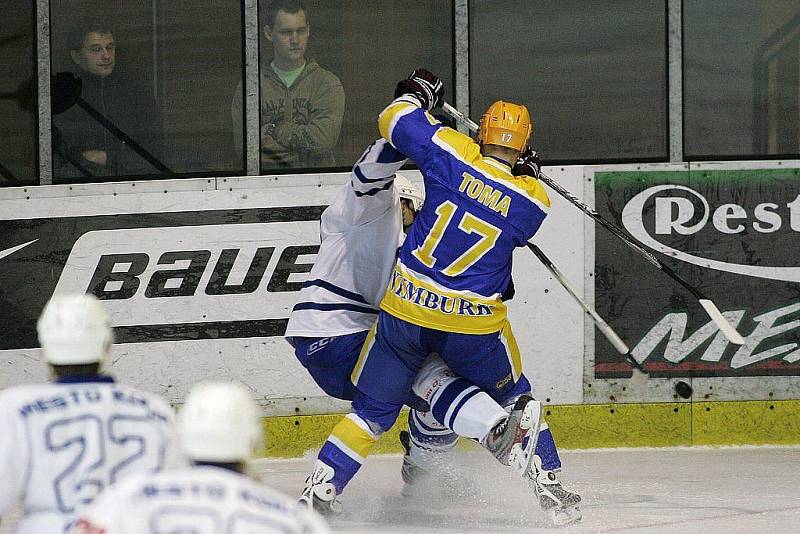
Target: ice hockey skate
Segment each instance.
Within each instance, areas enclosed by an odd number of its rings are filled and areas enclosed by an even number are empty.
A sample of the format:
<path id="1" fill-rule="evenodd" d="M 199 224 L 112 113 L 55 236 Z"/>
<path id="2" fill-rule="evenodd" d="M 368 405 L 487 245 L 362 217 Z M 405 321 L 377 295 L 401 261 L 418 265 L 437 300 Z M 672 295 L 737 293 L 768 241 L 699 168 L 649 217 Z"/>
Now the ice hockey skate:
<path id="1" fill-rule="evenodd" d="M 531 429 L 534 436 L 538 430 L 541 413 L 541 403 L 526 395 L 522 395 L 515 403 L 507 419 L 497 424 L 484 439 L 482 444 L 504 465 L 510 465 L 511 461 L 512 451 L 522 447 L 523 441 Z"/>
<path id="2" fill-rule="evenodd" d="M 410 435 L 408 431 L 401 431 L 399 437 L 402 446 L 404 450 L 403 463 L 401 469 L 401 475 L 403 482 L 402 494 L 407 497 L 416 495 L 422 484 L 424 484 L 423 480 L 428 477 L 429 473 L 426 469 L 418 465 L 412 460 L 410 452 L 411 448 Z"/>
<path id="3" fill-rule="evenodd" d="M 580 509 L 581 497 L 577 494 L 564 489 L 558 478 L 558 471 L 546 471 L 541 468 L 541 459 L 534 454 L 529 474 L 530 484 L 538 497 L 541 509 L 549 513 L 554 524 L 560 526 L 574 523 L 580 521 L 582 516 Z"/>
<path id="4" fill-rule="evenodd" d="M 324 516 L 328 516 L 339 515 L 342 511 L 341 503 L 336 498 L 336 491 L 334 485 L 330 482 L 334 475 L 334 469 L 317 459 L 314 472 L 306 479 L 306 486 L 299 499 L 299 503 L 304 504 L 314 511 L 319 513 Z"/>

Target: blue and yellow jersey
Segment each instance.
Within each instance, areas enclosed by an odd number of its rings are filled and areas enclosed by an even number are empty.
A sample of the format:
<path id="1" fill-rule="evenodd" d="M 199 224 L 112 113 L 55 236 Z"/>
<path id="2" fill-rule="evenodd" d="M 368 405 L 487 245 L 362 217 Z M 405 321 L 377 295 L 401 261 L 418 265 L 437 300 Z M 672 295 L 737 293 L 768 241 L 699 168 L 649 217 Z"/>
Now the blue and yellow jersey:
<path id="1" fill-rule="evenodd" d="M 482 334 L 500 331 L 506 319 L 506 308 L 500 297 L 510 284 L 512 254 L 515 247 L 523 246 L 538 230 L 550 206 L 550 201 L 540 181 L 527 176 L 513 176 L 509 165 L 481 155 L 479 146 L 469 137 L 442 125 L 426 112 L 401 97 L 388 106 L 379 117 L 380 134 L 418 165 L 424 177 L 426 196 L 425 203 L 403 245 L 381 308 L 392 315 L 419 326 L 459 333 Z"/>

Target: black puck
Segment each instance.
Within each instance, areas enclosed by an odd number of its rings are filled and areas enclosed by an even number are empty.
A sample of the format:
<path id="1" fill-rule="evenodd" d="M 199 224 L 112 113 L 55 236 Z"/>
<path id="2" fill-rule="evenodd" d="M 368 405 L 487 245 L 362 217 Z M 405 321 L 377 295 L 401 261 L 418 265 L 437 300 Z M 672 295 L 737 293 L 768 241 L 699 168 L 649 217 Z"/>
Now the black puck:
<path id="1" fill-rule="evenodd" d="M 674 388 L 677 395 L 684 399 L 688 399 L 692 396 L 693 390 L 691 386 L 687 383 L 683 381 L 680 381 L 676 383 Z"/>

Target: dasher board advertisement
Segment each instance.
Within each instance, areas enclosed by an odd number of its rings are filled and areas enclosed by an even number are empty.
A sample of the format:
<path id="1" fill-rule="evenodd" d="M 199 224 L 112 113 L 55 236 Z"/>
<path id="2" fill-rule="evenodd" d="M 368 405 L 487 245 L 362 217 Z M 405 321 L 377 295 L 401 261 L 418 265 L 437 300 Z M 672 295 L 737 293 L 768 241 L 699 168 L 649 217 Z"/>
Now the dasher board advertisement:
<path id="1" fill-rule="evenodd" d="M 624 229 L 646 248 L 656 251 L 660 260 L 714 302 L 733 326 L 746 338 L 743 346 L 734 345 L 723 336 L 693 296 L 609 233 L 599 229 L 595 234 L 595 302 L 597 310 L 631 346 L 633 356 L 655 377 L 800 376 L 800 171 L 792 169 L 595 172 L 595 200 L 597 212 Z M 630 369 L 602 336 L 595 333 L 595 378 L 630 377 Z"/>
<path id="2" fill-rule="evenodd" d="M 298 206 L 48 218 L 0 221 L 0 232 L 16 244 L 0 252 L 0 303 L 7 318 L 0 326 L 0 350 L 38 347 L 35 330 L 36 317 L 51 294 L 90 293 L 102 300 L 114 320 L 116 340 L 120 343 L 171 341 L 195 339 L 282 336 L 291 306 L 301 285 L 295 278 L 310 271 L 318 246 L 312 239 L 303 240 L 300 236 L 318 234 L 319 217 L 325 206 Z"/>

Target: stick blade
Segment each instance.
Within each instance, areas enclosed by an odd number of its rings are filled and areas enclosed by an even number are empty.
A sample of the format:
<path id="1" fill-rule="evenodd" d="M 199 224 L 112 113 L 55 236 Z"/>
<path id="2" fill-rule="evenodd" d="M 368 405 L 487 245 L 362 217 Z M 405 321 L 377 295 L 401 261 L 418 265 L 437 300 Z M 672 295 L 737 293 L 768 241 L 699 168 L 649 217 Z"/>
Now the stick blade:
<path id="1" fill-rule="evenodd" d="M 643 386 L 649 377 L 649 376 L 644 368 L 641 363 L 637 361 L 629 351 L 625 355 L 627 362 L 632 365 L 631 385 L 636 386 Z"/>
<path id="2" fill-rule="evenodd" d="M 648 375 L 637 368 L 634 367 L 632 370 L 631 381 L 631 385 L 637 387 L 644 385 L 647 381 L 649 377 Z"/>
<path id="3" fill-rule="evenodd" d="M 745 343 L 745 339 L 739 333 L 725 318 L 721 312 L 711 300 L 707 299 L 699 299 L 700 303 L 712 320 L 729 341 L 737 345 L 742 345 Z"/>

